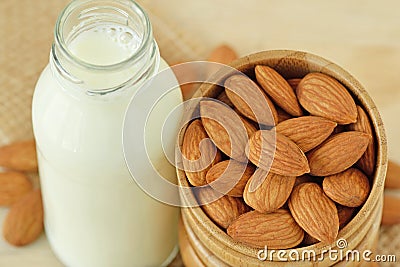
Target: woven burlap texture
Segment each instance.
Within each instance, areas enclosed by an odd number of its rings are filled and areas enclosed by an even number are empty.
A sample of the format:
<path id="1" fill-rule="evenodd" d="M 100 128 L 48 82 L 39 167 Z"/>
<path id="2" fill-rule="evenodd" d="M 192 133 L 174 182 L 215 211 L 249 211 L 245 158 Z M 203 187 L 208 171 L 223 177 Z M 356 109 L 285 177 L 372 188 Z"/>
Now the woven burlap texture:
<path id="1" fill-rule="evenodd" d="M 31 113 L 31 100 L 35 85 L 41 71 L 48 63 L 49 49 L 53 39 L 53 30 L 57 15 L 69 1 L 65 0 L 50 1 L 42 0 L 33 1 L 29 0 L 0 0 L 0 7 L 0 130 L 0 145 L 16 140 L 32 138 Z M 205 58 L 207 54 L 212 48 L 204 46 L 193 32 L 184 32 L 179 29 L 179 25 L 157 15 L 151 9 L 147 9 L 153 24 L 154 32 L 163 57 L 171 64 L 189 60 L 200 60 Z M 382 227 L 379 245 L 379 253 L 386 254 L 397 254 L 400 249 L 400 225 L 389 227 Z M 141 0 L 140 2 L 146 9 L 146 4 L 150 0 Z M 384 266 L 392 266 L 388 264 Z"/>

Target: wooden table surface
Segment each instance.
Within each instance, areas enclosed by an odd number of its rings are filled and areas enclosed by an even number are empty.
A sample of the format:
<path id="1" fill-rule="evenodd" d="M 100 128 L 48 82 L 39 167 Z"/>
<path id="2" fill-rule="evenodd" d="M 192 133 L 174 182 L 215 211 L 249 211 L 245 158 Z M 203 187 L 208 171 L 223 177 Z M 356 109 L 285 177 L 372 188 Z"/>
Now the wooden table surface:
<path id="1" fill-rule="evenodd" d="M 308 51 L 329 59 L 345 68 L 364 84 L 381 111 L 387 130 L 390 158 L 400 162 L 400 77 L 400 17 L 399 13 L 400 1 L 322 1 L 312 0 L 304 1 L 220 0 L 187 1 L 183 0 L 141 0 L 139 1 L 150 14 L 163 57 L 170 62 L 195 59 L 199 60 L 204 59 L 214 46 L 227 42 L 238 51 L 239 56 L 262 50 L 279 49 L 291 49 Z M 49 0 L 0 0 L 0 123 L 5 122 L 9 128 L 0 131 L 0 139 L 2 143 L 15 139 L 31 136 L 30 121 L 30 101 L 35 83 L 41 70 L 47 64 L 55 20 L 57 15 L 68 1 L 64 0 L 53 1 Z M 50 249 L 44 234 L 40 240 L 29 246 L 17 249 L 7 245 L 0 237 L 0 266 L 8 266 L 53 267 L 62 266 L 54 256 Z M 11 122 L 8 111 L 14 108 L 17 103 L 24 102 L 23 109 L 16 111 Z M 3 221 L 6 209 L 0 209 L 0 222 Z"/>

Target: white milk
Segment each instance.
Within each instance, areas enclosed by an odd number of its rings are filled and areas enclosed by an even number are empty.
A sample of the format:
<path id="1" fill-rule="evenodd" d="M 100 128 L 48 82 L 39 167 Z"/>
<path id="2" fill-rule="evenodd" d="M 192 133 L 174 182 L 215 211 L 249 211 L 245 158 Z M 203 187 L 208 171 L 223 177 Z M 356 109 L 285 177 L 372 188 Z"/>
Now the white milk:
<path id="1" fill-rule="evenodd" d="M 124 161 L 122 145 L 122 129 L 123 117 L 130 98 L 125 96 L 99 100 L 70 88 L 62 88 L 48 65 L 43 72 L 36 86 L 33 103 L 33 119 L 34 131 L 37 142 L 39 166 L 45 211 L 45 226 L 47 235 L 53 249 L 65 265 L 72 267 L 106 267 L 159 266 L 175 255 L 177 242 L 177 231 L 178 209 L 161 203 L 151 198 L 138 187 L 130 175 Z M 82 60 L 94 64 L 107 65 L 117 63 L 130 57 L 137 47 L 137 42 L 135 34 L 127 29 L 111 25 L 103 26 L 82 33 L 69 44 L 69 49 Z M 174 169 L 162 156 L 162 151 L 157 140 L 149 143 L 154 154 L 152 158 L 162 159 L 155 163 L 157 168 L 166 169 L 172 180 L 176 179 Z M 159 105 L 165 105 L 171 109 L 182 101 L 178 87 L 173 93 L 168 95 Z M 149 126 L 163 124 L 163 116 L 153 116 Z M 91 82 L 98 84 L 110 84 L 110 80 L 97 78 Z M 161 59 L 161 69 L 167 66 Z M 175 142 L 175 136 L 171 136 L 169 142 Z M 129 95 L 133 94 L 136 88 L 131 88 Z"/>
<path id="2" fill-rule="evenodd" d="M 137 49 L 140 40 L 136 33 L 127 27 L 108 25 L 102 25 L 88 30 L 83 34 L 78 35 L 75 39 L 73 39 L 69 45 L 69 48 L 71 52 L 82 60 L 89 63 L 99 65 L 109 65 L 118 63 L 132 56 Z"/>

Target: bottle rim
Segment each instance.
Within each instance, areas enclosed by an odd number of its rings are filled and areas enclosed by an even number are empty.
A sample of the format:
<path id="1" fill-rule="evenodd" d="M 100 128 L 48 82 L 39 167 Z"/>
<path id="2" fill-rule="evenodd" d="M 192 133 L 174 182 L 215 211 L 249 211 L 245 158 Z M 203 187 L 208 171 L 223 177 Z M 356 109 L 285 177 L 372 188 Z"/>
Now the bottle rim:
<path id="1" fill-rule="evenodd" d="M 64 58 L 82 68 L 99 71 L 108 71 L 117 70 L 136 63 L 148 52 L 148 47 L 154 42 L 151 23 L 147 14 L 135 1 L 131 0 L 74 0 L 68 4 L 60 14 L 57 19 L 54 31 L 55 44 L 53 45 L 58 47 Z M 122 4 L 128 8 L 139 17 L 141 25 L 143 29 L 143 33 L 140 44 L 134 53 L 127 58 L 119 62 L 113 64 L 103 65 L 90 63 L 83 60 L 73 54 L 68 47 L 66 37 L 63 33 L 66 21 L 70 18 L 71 14 L 78 9 L 88 4 L 95 4 L 92 9 L 107 8 L 111 8 L 111 5 L 117 3 L 115 2 Z M 123 12 L 128 19 L 129 14 L 122 10 L 118 10 Z M 110 3 L 107 5 L 103 4 Z"/>

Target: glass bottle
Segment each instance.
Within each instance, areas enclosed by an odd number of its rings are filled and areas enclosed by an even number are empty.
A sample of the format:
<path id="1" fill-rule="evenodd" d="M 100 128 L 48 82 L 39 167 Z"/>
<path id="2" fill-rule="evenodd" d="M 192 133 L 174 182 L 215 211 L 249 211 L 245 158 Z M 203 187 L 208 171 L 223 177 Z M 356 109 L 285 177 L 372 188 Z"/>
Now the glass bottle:
<path id="1" fill-rule="evenodd" d="M 167 65 L 160 55 L 157 45 L 153 37 L 150 21 L 141 7 L 131 0 L 78 0 L 70 3 L 60 14 L 55 27 L 55 39 L 51 49 L 49 64 L 42 72 L 35 89 L 32 108 L 34 132 L 37 145 L 41 184 L 45 213 L 45 227 L 47 236 L 54 252 L 65 265 L 73 267 L 104 266 L 156 266 L 165 265 L 175 257 L 177 250 L 177 224 L 179 212 L 177 208 L 166 205 L 153 199 L 141 190 L 130 175 L 124 160 L 122 144 L 122 128 L 124 115 L 133 94 L 141 85 Z M 172 109 L 182 101 L 178 86 L 160 105 Z M 169 168 L 169 174 L 175 178 L 174 168 Z M 169 136 L 167 142 L 174 142 L 176 136 Z M 157 152 L 162 153 L 162 149 L 154 148 Z"/>

